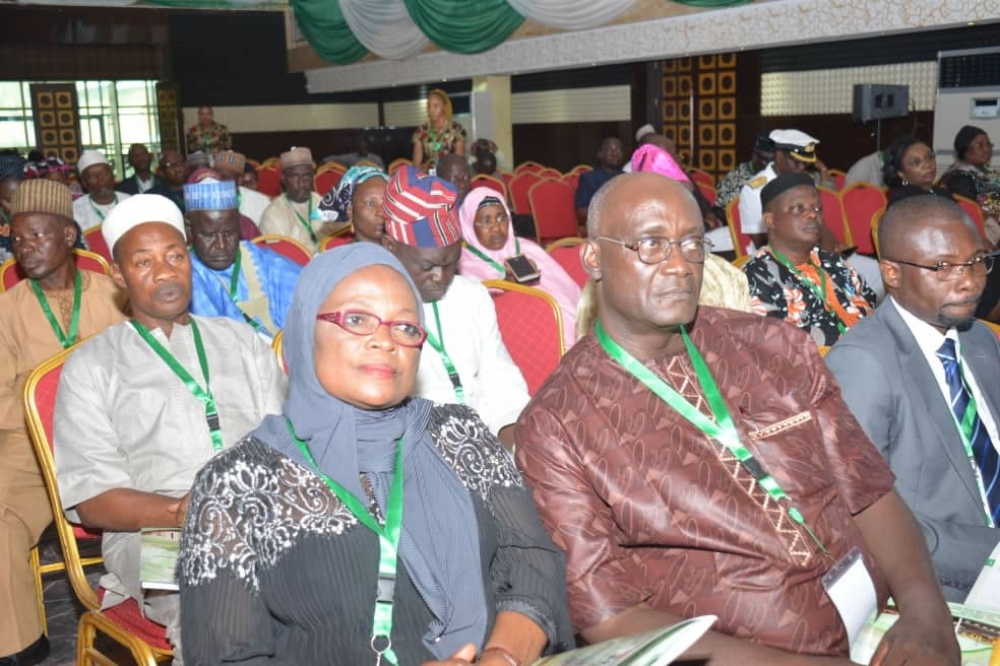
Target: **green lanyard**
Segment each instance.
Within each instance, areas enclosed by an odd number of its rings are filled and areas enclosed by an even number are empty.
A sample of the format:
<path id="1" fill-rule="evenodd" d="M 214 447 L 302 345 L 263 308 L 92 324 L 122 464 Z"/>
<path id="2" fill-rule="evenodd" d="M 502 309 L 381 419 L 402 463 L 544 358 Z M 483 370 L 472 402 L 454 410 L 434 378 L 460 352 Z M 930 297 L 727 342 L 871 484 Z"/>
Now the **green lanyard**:
<path id="1" fill-rule="evenodd" d="M 595 328 L 595 335 L 604 351 L 628 372 L 664 401 L 679 414 L 709 437 L 714 439 L 734 455 L 744 468 L 768 494 L 777 503 L 785 502 L 787 515 L 806 531 L 822 552 L 827 550 L 805 522 L 804 518 L 778 483 L 742 443 L 739 433 L 716 383 L 700 353 L 691 341 L 685 329 L 681 326 L 681 333 L 699 385 L 704 393 L 715 420 L 711 420 L 689 402 L 681 395 L 609 337 L 598 319 Z"/>
<path id="2" fill-rule="evenodd" d="M 242 246 L 238 248 L 234 263 L 232 267 L 233 271 L 230 281 L 229 290 L 229 295 L 233 303 L 242 315 L 245 321 L 253 328 L 258 331 L 262 330 L 261 324 L 247 314 L 239 305 L 237 294 L 238 294 L 238 285 L 241 268 Z"/>
<path id="3" fill-rule="evenodd" d="M 307 207 L 308 221 L 301 216 L 295 208 L 294 204 L 287 194 L 285 196 L 286 200 L 301 224 L 309 234 L 311 239 L 314 243 L 318 241 L 312 229 L 310 222 L 312 218 L 312 196 L 310 193 Z"/>
<path id="4" fill-rule="evenodd" d="M 224 448 L 218 411 L 210 386 L 209 369 L 205 352 L 199 330 L 194 318 L 190 318 L 190 323 L 200 367 L 207 386 L 203 389 L 191 375 L 161 343 L 141 324 L 133 319 L 130 323 L 148 345 L 167 365 L 184 384 L 191 394 L 204 405 L 206 421 L 210 431 L 213 449 L 217 452 Z"/>
<path id="5" fill-rule="evenodd" d="M 44 314 L 64 350 L 73 345 L 77 339 L 82 296 L 82 277 L 80 271 L 76 269 L 74 281 L 74 296 L 72 314 L 68 333 L 64 333 L 36 279 L 29 280 L 32 289 L 42 309 Z"/>
<path id="6" fill-rule="evenodd" d="M 970 442 L 968 433 L 972 433 L 972 426 L 975 416 L 973 409 L 967 409 L 961 424 L 955 417 L 954 410 L 948 409 L 952 414 L 952 418 L 956 425 L 964 447 L 966 455 L 971 466 L 983 503 L 986 525 L 991 528 L 996 527 L 991 515 L 988 498 L 980 469 Z M 961 360 L 958 346 L 956 344 L 956 363 L 958 364 L 959 376 L 963 386 L 969 397 L 970 405 L 976 407 L 978 413 L 978 406 L 970 385 L 965 376 L 965 367 Z"/>
<path id="7" fill-rule="evenodd" d="M 490 265 L 498 271 L 501 277 L 506 276 L 506 268 L 500 263 L 494 260 L 474 246 L 470 242 L 465 242 L 465 246 L 471 253 Z M 515 256 L 521 255 L 519 241 L 515 236 Z"/>
<path id="8" fill-rule="evenodd" d="M 399 661 L 392 649 L 391 635 L 394 591 L 396 579 L 398 552 L 403 512 L 403 450 L 401 438 L 396 440 L 397 450 L 394 473 L 384 517 L 384 526 L 380 526 L 360 500 L 320 470 L 307 444 L 297 437 L 290 422 L 286 418 L 286 425 L 290 435 L 303 455 L 317 474 L 344 505 L 359 521 L 378 536 L 380 548 L 378 578 L 371 639 L 370 644 L 376 655 L 376 666 L 380 664 L 383 655 L 390 664 L 396 665 Z"/>
<path id="9" fill-rule="evenodd" d="M 431 304 L 434 313 L 437 332 L 437 337 L 432 331 L 427 331 L 427 341 L 438 353 L 445 367 L 447 373 L 452 384 L 458 403 L 465 404 L 464 391 L 460 376 L 454 364 L 445 349 L 443 341 L 443 335 L 436 301 Z"/>
<path id="10" fill-rule="evenodd" d="M 774 257 L 794 274 L 798 280 L 810 289 L 823 305 L 824 309 L 834 318 L 838 331 L 842 334 L 846 333 L 847 329 L 835 311 L 830 305 L 827 300 L 827 276 L 826 272 L 822 267 L 812 263 L 810 258 L 809 264 L 816 268 L 821 280 L 821 286 L 818 287 L 802 273 L 782 253 L 772 246 L 768 246 L 770 251 Z"/>
<path id="11" fill-rule="evenodd" d="M 105 214 L 100 211 L 94 203 L 92 197 L 91 199 L 88 194 L 88 200 L 92 209 L 102 222 L 102 224 L 105 219 Z M 118 201 L 117 192 L 114 195 L 114 205 L 117 205 Z"/>

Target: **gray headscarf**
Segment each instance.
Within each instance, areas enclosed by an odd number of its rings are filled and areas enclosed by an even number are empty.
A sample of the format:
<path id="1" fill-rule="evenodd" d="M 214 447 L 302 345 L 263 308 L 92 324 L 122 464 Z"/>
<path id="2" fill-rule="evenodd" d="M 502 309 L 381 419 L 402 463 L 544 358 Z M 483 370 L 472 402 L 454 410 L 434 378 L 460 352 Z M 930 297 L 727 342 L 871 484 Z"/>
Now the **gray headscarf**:
<path id="1" fill-rule="evenodd" d="M 301 273 L 285 323 L 283 349 L 289 372 L 289 394 L 283 408 L 284 416 L 268 416 L 253 435 L 303 466 L 311 469 L 287 430 L 286 418 L 299 438 L 307 442 L 320 470 L 360 499 L 365 500 L 359 476 L 365 473 L 383 511 L 394 470 L 397 438 L 403 437 L 404 507 L 399 552 L 402 564 L 434 617 L 422 642 L 439 659 L 447 658 L 467 642 L 482 647 L 487 631 L 486 595 L 483 587 L 478 530 L 472 497 L 446 461 L 440 455 L 427 430 L 432 404 L 422 398 L 411 398 L 397 406 L 382 410 L 361 410 L 327 393 L 316 376 L 314 356 L 316 317 L 329 294 L 344 279 L 360 269 L 375 265 L 389 266 L 406 278 L 417 302 L 417 312 L 423 312 L 419 292 L 405 268 L 392 254 L 374 243 L 355 243 L 316 255 Z"/>

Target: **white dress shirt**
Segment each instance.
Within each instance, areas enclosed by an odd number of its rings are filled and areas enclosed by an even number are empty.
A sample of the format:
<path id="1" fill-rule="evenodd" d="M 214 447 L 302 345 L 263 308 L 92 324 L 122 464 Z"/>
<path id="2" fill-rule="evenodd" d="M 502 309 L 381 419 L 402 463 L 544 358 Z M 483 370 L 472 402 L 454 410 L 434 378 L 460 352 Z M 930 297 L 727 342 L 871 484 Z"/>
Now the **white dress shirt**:
<path id="1" fill-rule="evenodd" d="M 74 219 L 78 222 L 82 230 L 86 230 L 96 226 L 101 225 L 106 217 L 115 206 L 126 199 L 130 198 L 130 194 L 114 191 L 115 200 L 109 204 L 98 204 L 92 200 L 89 194 L 83 196 L 75 200 L 73 204 Z"/>

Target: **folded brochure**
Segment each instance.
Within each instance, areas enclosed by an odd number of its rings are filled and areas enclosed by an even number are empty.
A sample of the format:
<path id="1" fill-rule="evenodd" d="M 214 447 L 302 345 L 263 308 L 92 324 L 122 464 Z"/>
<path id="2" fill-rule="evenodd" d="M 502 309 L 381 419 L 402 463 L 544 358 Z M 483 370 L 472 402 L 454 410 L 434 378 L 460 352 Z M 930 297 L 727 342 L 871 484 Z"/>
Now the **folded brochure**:
<path id="1" fill-rule="evenodd" d="M 532 666 L 665 666 L 671 663 L 708 631 L 717 618 L 715 616 L 707 615 L 685 620 L 671 626 L 644 633 L 611 640 L 535 661 Z"/>
<path id="2" fill-rule="evenodd" d="M 165 590 L 171 590 L 175 591 L 179 589 L 176 577 L 176 568 L 179 552 L 181 530 L 168 528 L 143 528 L 141 534 L 140 577 L 142 589 Z"/>

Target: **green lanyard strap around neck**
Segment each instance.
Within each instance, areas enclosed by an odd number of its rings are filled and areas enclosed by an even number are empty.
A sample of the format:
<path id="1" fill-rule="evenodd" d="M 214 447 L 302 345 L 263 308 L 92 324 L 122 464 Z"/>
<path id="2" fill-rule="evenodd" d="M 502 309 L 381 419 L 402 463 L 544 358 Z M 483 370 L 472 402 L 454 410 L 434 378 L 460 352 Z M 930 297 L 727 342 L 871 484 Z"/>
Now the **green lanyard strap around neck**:
<path id="1" fill-rule="evenodd" d="M 743 444 L 720 391 L 702 356 L 682 326 L 681 333 L 699 385 L 705 396 L 715 420 L 710 419 L 667 383 L 625 350 L 607 334 L 599 319 L 595 327 L 595 335 L 601 346 L 609 356 L 695 427 L 727 449 L 753 477 L 775 502 L 784 504 L 788 516 L 805 530 L 822 552 L 827 553 L 826 549 L 815 534 L 808 526 L 798 508 L 791 504 L 791 500 L 779 484 Z"/>
<path id="2" fill-rule="evenodd" d="M 392 649 L 391 631 L 398 558 L 398 547 L 400 538 L 403 512 L 403 453 L 402 438 L 396 440 L 397 451 L 392 481 L 384 512 L 384 527 L 378 524 L 361 500 L 320 470 L 306 442 L 297 437 L 290 422 L 286 418 L 286 426 L 290 435 L 313 470 L 353 515 L 379 538 L 379 557 L 378 578 L 371 639 L 370 644 L 376 655 L 376 666 L 380 663 L 383 655 L 390 664 L 396 665 L 399 661 Z"/>
<path id="3" fill-rule="evenodd" d="M 236 257 L 232 266 L 233 272 L 230 279 L 229 290 L 229 296 L 231 300 L 248 324 L 257 331 L 261 331 L 263 326 L 248 314 L 239 306 L 238 295 L 238 289 L 239 277 L 241 273 L 241 261 L 243 249 L 242 245 L 237 250 Z"/>
<path id="4" fill-rule="evenodd" d="M 208 362 L 198 327 L 195 320 L 191 317 L 190 322 L 195 346 L 201 371 L 205 381 L 204 390 L 184 367 L 177 360 L 143 325 L 133 319 L 130 323 L 140 336 L 147 344 L 167 365 L 184 384 L 193 397 L 204 404 L 206 422 L 210 431 L 213 449 L 217 452 L 224 448 L 220 420 L 217 407 L 210 388 L 210 379 Z"/>
<path id="5" fill-rule="evenodd" d="M 308 219 L 304 219 L 294 206 L 294 203 L 286 193 L 285 196 L 287 202 L 300 223 L 305 229 L 311 238 L 312 242 L 316 243 L 317 239 L 311 225 L 312 211 L 312 196 L 310 193 L 307 205 L 307 211 Z"/>
<path id="6" fill-rule="evenodd" d="M 459 373 L 453 362 L 445 349 L 437 302 L 431 304 L 434 313 L 437 332 L 437 336 L 431 331 L 427 331 L 427 341 L 435 351 L 437 351 L 443 363 L 453 387 L 458 403 L 465 404 L 464 390 Z"/>
<path id="7" fill-rule="evenodd" d="M 818 286 L 801 272 L 795 265 L 773 246 L 768 247 L 774 257 L 794 274 L 797 279 L 809 289 L 820 301 L 825 309 L 834 319 L 841 336 L 848 330 L 827 299 L 827 272 L 820 266 L 812 263 L 810 257 L 809 263 L 816 269 L 822 284 Z"/>
<path id="8" fill-rule="evenodd" d="M 103 223 L 105 219 L 105 214 L 99 209 L 97 207 L 92 198 L 88 196 L 89 203 L 92 209 L 102 222 Z M 118 201 L 117 193 L 115 193 L 114 198 L 113 205 L 117 205 Z"/>
<path id="9" fill-rule="evenodd" d="M 505 276 L 507 272 L 505 266 L 499 262 L 496 261 L 469 242 L 465 242 L 465 246 L 472 254 L 488 264 L 498 271 L 501 278 Z M 521 254 L 519 241 L 515 236 L 515 256 L 520 255 Z"/>
<path id="10" fill-rule="evenodd" d="M 48 302 L 46 297 L 37 280 L 33 279 L 29 280 L 32 289 L 42 309 L 44 314 L 63 349 L 72 346 L 77 340 L 82 297 L 82 278 L 80 270 L 75 270 L 73 303 L 71 319 L 68 332 L 64 333 Z"/>

